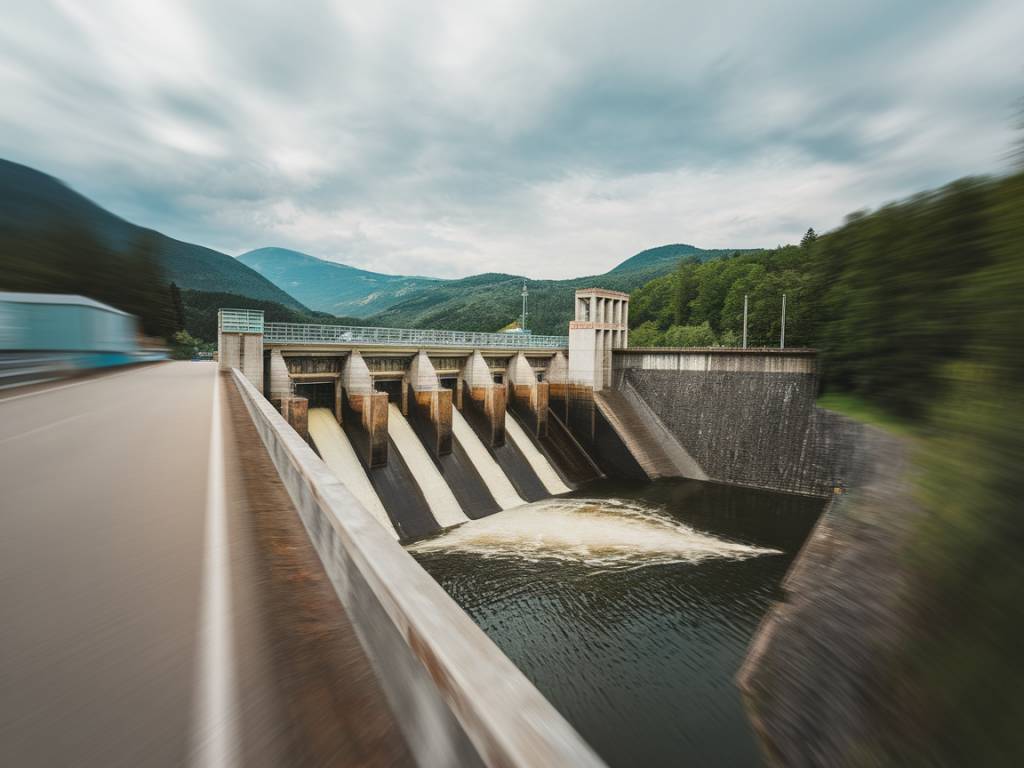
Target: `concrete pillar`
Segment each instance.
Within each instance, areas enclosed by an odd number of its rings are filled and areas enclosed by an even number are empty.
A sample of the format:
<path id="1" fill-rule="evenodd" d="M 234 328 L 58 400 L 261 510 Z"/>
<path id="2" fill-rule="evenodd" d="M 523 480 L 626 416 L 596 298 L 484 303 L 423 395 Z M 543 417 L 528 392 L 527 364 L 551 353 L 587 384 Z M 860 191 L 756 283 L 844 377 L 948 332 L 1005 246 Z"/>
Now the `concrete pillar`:
<path id="1" fill-rule="evenodd" d="M 509 390 L 509 404 L 522 419 L 528 424 L 531 431 L 538 437 L 547 435 L 547 418 L 549 387 L 548 382 L 538 382 L 532 367 L 523 352 L 519 352 L 509 363 L 507 370 L 507 379 Z"/>
<path id="2" fill-rule="evenodd" d="M 343 364 L 341 375 L 342 385 L 347 396 L 372 394 L 374 391 L 372 376 L 366 364 L 358 350 L 353 350 Z"/>
<path id="3" fill-rule="evenodd" d="M 270 387 L 269 398 L 273 402 L 292 395 L 294 390 L 293 385 L 286 363 L 279 348 L 273 348 L 270 353 Z"/>
<path id="4" fill-rule="evenodd" d="M 288 395 L 281 398 L 280 410 L 282 415 L 292 428 L 304 439 L 309 440 L 308 425 L 308 399 L 304 397 L 299 397 Z"/>
<path id="5" fill-rule="evenodd" d="M 568 373 L 568 360 L 563 352 L 557 351 L 552 357 L 548 364 L 545 377 L 548 383 L 549 410 L 554 411 L 563 422 L 567 419 L 568 389 L 569 378 Z"/>
<path id="6" fill-rule="evenodd" d="M 263 312 L 256 310 L 222 309 L 218 311 L 218 358 L 220 371 L 238 368 L 260 393 L 264 394 L 263 329 L 264 331 Z"/>
<path id="7" fill-rule="evenodd" d="M 249 380 L 262 394 L 264 385 L 263 366 L 263 334 L 244 334 L 242 340 L 242 357 L 240 369 Z"/>
<path id="8" fill-rule="evenodd" d="M 499 447 L 505 445 L 505 427 L 506 395 L 505 388 L 495 385 L 490 367 L 479 351 L 474 351 L 466 361 L 460 375 L 460 379 L 464 384 L 461 412 L 484 442 L 489 447 Z"/>
<path id="9" fill-rule="evenodd" d="M 374 391 L 372 377 L 366 364 L 358 351 L 353 350 L 345 361 L 341 374 L 343 426 L 361 460 L 370 468 L 387 465 L 388 457 L 388 393 Z"/>
<path id="10" fill-rule="evenodd" d="M 408 394 L 408 414 L 411 424 L 429 450 L 436 456 L 448 455 L 452 450 L 452 391 L 441 387 L 437 374 L 426 352 L 422 350 L 412 359 L 403 383 L 403 388 Z"/>
<path id="11" fill-rule="evenodd" d="M 548 432 L 548 382 L 538 380 L 524 353 L 520 352 L 509 361 L 507 373 L 509 389 L 509 405 L 529 426 L 530 431 L 539 437 L 544 437 Z"/>
<path id="12" fill-rule="evenodd" d="M 233 368 L 238 368 L 262 395 L 264 391 L 263 368 L 263 333 L 241 333 L 225 332 L 218 330 L 218 358 L 220 370 L 229 370 Z"/>

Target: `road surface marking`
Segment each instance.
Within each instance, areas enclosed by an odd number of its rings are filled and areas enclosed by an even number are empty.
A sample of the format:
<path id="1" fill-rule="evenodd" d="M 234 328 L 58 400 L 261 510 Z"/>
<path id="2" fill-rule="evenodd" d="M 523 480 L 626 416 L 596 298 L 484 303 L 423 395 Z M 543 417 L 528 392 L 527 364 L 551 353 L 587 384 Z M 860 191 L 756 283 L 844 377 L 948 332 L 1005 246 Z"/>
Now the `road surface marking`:
<path id="1" fill-rule="evenodd" d="M 199 635 L 196 717 L 193 729 L 192 764 L 203 768 L 230 768 L 238 763 L 232 644 L 229 556 L 224 474 L 224 462 L 220 399 L 220 375 L 215 370 L 214 377 L 206 514 L 205 545 Z"/>

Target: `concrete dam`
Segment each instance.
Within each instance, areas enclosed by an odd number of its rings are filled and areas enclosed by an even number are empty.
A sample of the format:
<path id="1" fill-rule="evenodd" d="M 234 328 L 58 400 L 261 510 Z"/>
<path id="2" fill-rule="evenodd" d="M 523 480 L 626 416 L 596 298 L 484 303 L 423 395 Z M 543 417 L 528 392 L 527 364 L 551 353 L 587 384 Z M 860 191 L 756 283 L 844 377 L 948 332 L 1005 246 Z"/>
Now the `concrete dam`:
<path id="1" fill-rule="evenodd" d="M 759 753 L 732 682 L 755 630 L 828 497 L 841 486 L 846 447 L 826 413 L 814 408 L 817 383 L 815 352 L 809 350 L 639 349 L 628 347 L 628 294 L 589 288 L 575 295 L 575 316 L 565 337 L 265 323 L 260 312 L 221 309 L 219 327 L 220 367 L 231 375 L 340 599 L 372 661 L 408 743 L 426 751 L 416 761 L 426 765 L 676 764 L 682 748 L 698 760 L 757 765 Z"/>

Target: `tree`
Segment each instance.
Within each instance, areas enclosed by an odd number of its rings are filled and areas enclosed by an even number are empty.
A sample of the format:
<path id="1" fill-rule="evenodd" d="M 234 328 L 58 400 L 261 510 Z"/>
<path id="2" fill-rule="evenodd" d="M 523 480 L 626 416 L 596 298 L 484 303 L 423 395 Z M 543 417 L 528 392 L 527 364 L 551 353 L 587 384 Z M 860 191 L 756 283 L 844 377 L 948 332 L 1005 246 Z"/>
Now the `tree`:
<path id="1" fill-rule="evenodd" d="M 800 243 L 800 247 L 805 249 L 812 245 L 817 240 L 818 236 L 813 228 L 808 228 L 808 229 L 803 236 Z"/>
<path id="2" fill-rule="evenodd" d="M 180 290 L 176 283 L 172 281 L 169 286 L 172 308 L 174 313 L 175 325 L 175 330 L 185 330 L 185 312 Z"/>
<path id="3" fill-rule="evenodd" d="M 682 325 L 688 323 L 691 313 L 691 303 L 696 297 L 700 283 L 698 277 L 698 269 L 701 262 L 695 257 L 689 257 L 681 260 L 675 276 L 675 289 L 673 319 L 675 325 Z"/>
<path id="4" fill-rule="evenodd" d="M 697 325 L 674 325 L 665 333 L 664 342 L 666 346 L 675 347 L 707 347 L 717 345 L 718 341 L 714 332 L 707 321 Z"/>
<path id="5" fill-rule="evenodd" d="M 631 331 L 630 330 L 629 344 L 636 347 L 663 346 L 663 335 L 659 330 L 653 321 L 647 321 Z"/>

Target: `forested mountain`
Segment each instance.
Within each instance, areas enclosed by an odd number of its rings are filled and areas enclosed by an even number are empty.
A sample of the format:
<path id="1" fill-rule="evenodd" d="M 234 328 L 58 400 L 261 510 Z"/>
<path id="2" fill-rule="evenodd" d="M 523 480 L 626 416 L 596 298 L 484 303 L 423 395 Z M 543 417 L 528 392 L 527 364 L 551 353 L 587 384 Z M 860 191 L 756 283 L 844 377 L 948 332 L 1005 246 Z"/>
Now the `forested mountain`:
<path id="1" fill-rule="evenodd" d="M 378 325 L 466 330 L 495 331 L 520 317 L 522 276 L 497 273 L 488 273 L 455 280 L 386 275 L 356 269 L 285 249 L 265 248 L 242 255 L 242 260 L 314 309 L 368 318 L 367 322 Z M 564 334 L 573 311 L 572 295 L 577 288 L 594 286 L 629 291 L 652 278 L 675 269 L 681 255 L 699 261 L 716 258 L 733 251 L 706 250 L 687 245 L 669 245 L 640 252 L 605 274 L 564 280 L 527 280 L 529 295 L 529 327 L 537 334 Z"/>
<path id="2" fill-rule="evenodd" d="M 152 332 L 158 333 L 164 322 L 150 315 L 168 312 L 166 296 L 170 281 L 183 288 L 230 292 L 277 303 L 302 311 L 306 309 L 300 302 L 231 256 L 200 246 L 172 239 L 160 233 L 131 224 L 100 207 L 52 177 L 22 165 L 0 159 L 0 247 L 4 268 L 0 273 L 0 289 L 82 293 L 140 315 Z"/>
<path id="3" fill-rule="evenodd" d="M 655 273 L 663 274 L 675 268 L 682 258 L 691 258 L 698 261 L 706 261 L 710 259 L 735 253 L 741 253 L 752 252 L 760 249 L 702 249 L 688 244 L 670 244 L 641 251 L 623 262 L 611 270 L 607 274 L 618 274 L 626 272 L 636 273 L 647 272 L 653 277 Z"/>
<path id="4" fill-rule="evenodd" d="M 239 261 L 256 271 L 312 309 L 333 314 L 366 317 L 392 306 L 419 289 L 436 284 L 439 280 L 432 278 L 390 275 L 358 269 L 347 265 L 319 259 L 303 253 L 282 248 L 266 247 L 247 252 L 238 257 Z"/>
<path id="5" fill-rule="evenodd" d="M 456 280 L 386 275 L 360 270 L 284 249 L 264 248 L 244 254 L 239 258 L 314 309 L 331 312 L 345 312 L 377 325 L 489 331 L 503 327 L 520 316 L 522 276 L 496 273 L 482 274 Z M 531 331 L 544 334 L 564 334 L 572 313 L 572 292 L 578 288 L 594 285 L 613 289 L 630 290 L 653 277 L 674 269 L 682 255 L 702 261 L 732 252 L 703 250 L 690 245 L 669 245 L 640 252 L 606 274 L 565 280 L 528 280 Z"/>
<path id="6" fill-rule="evenodd" d="M 204 340 L 216 340 L 217 334 L 218 310 L 222 308 L 233 308 L 263 310 L 265 322 L 282 322 L 333 325 L 357 325 L 365 323 L 357 318 L 335 316 L 330 314 L 306 310 L 297 310 L 272 301 L 256 299 L 231 293 L 185 290 L 181 292 L 184 310 L 184 327 L 191 335 Z"/>
<path id="7" fill-rule="evenodd" d="M 429 290 L 421 290 L 408 299 L 370 318 L 376 325 L 486 331 L 495 331 L 520 317 L 522 277 L 496 273 L 489 273 L 433 285 Z M 527 325 L 535 334 L 564 335 L 573 314 L 573 293 L 579 288 L 597 286 L 610 289 L 628 291 L 643 283 L 647 278 L 645 272 L 628 272 L 578 278 L 570 280 L 527 280 L 529 317 Z"/>

